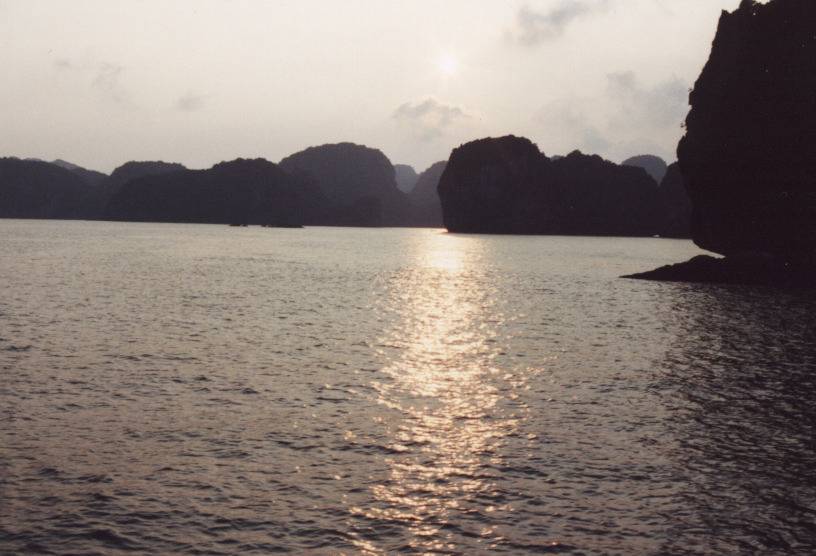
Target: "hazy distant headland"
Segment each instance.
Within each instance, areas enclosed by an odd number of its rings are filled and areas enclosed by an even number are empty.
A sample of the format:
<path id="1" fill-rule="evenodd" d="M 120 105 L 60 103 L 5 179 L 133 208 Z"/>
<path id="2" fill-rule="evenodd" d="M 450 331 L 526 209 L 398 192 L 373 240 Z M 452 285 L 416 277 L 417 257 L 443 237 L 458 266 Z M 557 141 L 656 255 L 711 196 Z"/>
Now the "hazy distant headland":
<path id="1" fill-rule="evenodd" d="M 413 226 L 430 227 L 441 227 L 443 223 L 443 214 L 438 192 L 438 185 L 447 165 L 447 161 L 440 161 L 435 163 L 419 175 L 414 186 L 408 193 L 411 206 L 411 212 L 409 218 L 409 224 Z"/>
<path id="2" fill-rule="evenodd" d="M 657 183 L 661 183 L 667 172 L 668 168 L 666 162 L 660 157 L 652 155 L 637 155 L 624 160 L 620 165 L 627 166 L 631 166 L 643 168 Z"/>
<path id="3" fill-rule="evenodd" d="M 419 176 L 416 171 L 412 166 L 404 164 L 394 164 L 395 177 L 398 189 L 405 193 L 409 193 L 413 190 L 417 183 Z"/>

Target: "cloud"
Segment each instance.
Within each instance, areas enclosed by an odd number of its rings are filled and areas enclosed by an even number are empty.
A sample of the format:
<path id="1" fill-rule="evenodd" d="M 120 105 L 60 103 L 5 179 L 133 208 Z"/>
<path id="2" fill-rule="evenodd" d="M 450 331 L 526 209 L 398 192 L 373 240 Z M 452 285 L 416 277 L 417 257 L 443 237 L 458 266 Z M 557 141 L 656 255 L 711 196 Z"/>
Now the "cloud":
<path id="1" fill-rule="evenodd" d="M 203 108 L 206 100 L 206 95 L 197 94 L 193 92 L 188 92 L 177 99 L 174 105 L 175 109 L 184 112 L 192 112 L 197 111 Z"/>
<path id="2" fill-rule="evenodd" d="M 585 152 L 601 154 L 614 159 L 622 159 L 637 154 L 655 154 L 673 159 L 677 142 L 681 134 L 681 124 L 688 109 L 687 99 L 688 87 L 679 79 L 673 78 L 651 85 L 642 84 L 633 71 L 609 73 L 606 77 L 606 85 L 601 94 L 595 96 L 560 98 L 546 105 L 538 114 L 536 120 L 541 127 L 544 139 L 539 141 L 545 149 L 567 152 L 573 149 L 579 149 Z"/>
<path id="3" fill-rule="evenodd" d="M 90 59 L 73 59 L 65 57 L 53 59 L 53 66 L 57 72 L 62 72 L 66 75 L 72 75 L 81 80 L 85 86 L 89 85 L 98 95 L 104 99 L 120 105 L 133 107 L 130 96 L 121 82 L 125 71 L 125 66 L 107 61 L 101 61 Z"/>
<path id="4" fill-rule="evenodd" d="M 544 42 L 553 40 L 561 36 L 568 27 L 576 21 L 593 13 L 607 9 L 611 0 L 560 0 L 557 4 L 546 12 L 537 11 L 524 4 L 518 12 L 514 28 L 507 33 L 511 41 L 526 46 L 536 46 Z"/>
<path id="5" fill-rule="evenodd" d="M 543 131 L 547 139 L 542 145 L 546 154 L 566 153 L 576 149 L 580 150 L 586 153 L 605 153 L 610 149 L 610 144 L 601 128 L 603 126 L 602 119 L 597 111 L 597 104 L 592 98 L 562 98 L 549 103 L 540 111 L 536 119 L 544 127 Z"/>
<path id="6" fill-rule="evenodd" d="M 688 88 L 680 79 L 673 78 L 650 87 L 643 86 L 632 71 L 607 74 L 607 94 L 616 105 L 617 111 L 610 121 L 613 126 L 622 127 L 635 123 L 643 127 L 659 128 L 667 126 L 679 126 L 687 110 Z"/>
<path id="7" fill-rule="evenodd" d="M 92 86 L 103 94 L 107 98 L 117 103 L 126 103 L 128 100 L 127 95 L 120 83 L 120 79 L 124 70 L 123 66 L 107 62 L 97 64 L 94 70 L 94 77 L 92 81 Z"/>
<path id="8" fill-rule="evenodd" d="M 393 118 L 410 129 L 423 140 L 428 141 L 435 139 L 441 136 L 451 127 L 471 116 L 462 108 L 453 105 L 445 104 L 430 96 L 423 100 L 412 103 L 406 103 L 398 107 L 393 114 Z"/>
<path id="9" fill-rule="evenodd" d="M 118 65 L 105 62 L 98 65 L 93 82 L 93 86 L 104 90 L 113 90 L 119 86 L 119 79 L 124 68 Z"/>
<path id="10" fill-rule="evenodd" d="M 60 70 L 69 70 L 74 68 L 74 64 L 70 59 L 64 58 L 59 58 L 54 61 L 54 67 Z"/>

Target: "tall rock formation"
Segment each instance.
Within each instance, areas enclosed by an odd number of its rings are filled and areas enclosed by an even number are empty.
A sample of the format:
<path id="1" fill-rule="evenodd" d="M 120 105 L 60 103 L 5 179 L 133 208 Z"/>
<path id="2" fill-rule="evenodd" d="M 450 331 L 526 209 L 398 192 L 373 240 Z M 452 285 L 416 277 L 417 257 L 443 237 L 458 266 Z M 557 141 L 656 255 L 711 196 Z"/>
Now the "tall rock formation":
<path id="1" fill-rule="evenodd" d="M 812 260 L 816 255 L 816 3 L 812 0 L 772 0 L 766 4 L 743 0 L 736 12 L 722 12 L 710 57 L 690 96 L 691 109 L 686 122 L 687 132 L 678 149 L 680 167 L 694 205 L 693 232 L 695 242 L 703 248 L 726 255 L 763 254 L 788 261 Z"/>
<path id="2" fill-rule="evenodd" d="M 524 199 L 533 196 L 537 188 L 539 167 L 542 156 L 537 146 L 525 138 L 508 136 L 500 138 L 490 138 L 474 141 L 461 146 L 452 152 L 438 187 L 443 213 L 444 226 L 451 232 L 522 233 L 537 219 L 538 207 L 524 206 Z"/>
<path id="3" fill-rule="evenodd" d="M 528 139 L 507 136 L 473 141 L 454 150 L 442 177 L 438 189 L 442 205 L 445 226 L 452 232 L 594 235 L 649 236 L 656 233 L 658 216 L 657 185 L 641 168 L 620 166 L 596 156 L 588 156 L 576 151 L 556 161 L 548 158 Z"/>
<path id="4" fill-rule="evenodd" d="M 107 219 L 132 221 L 177 222 L 278 225 L 293 226 L 300 225 L 311 216 L 310 212 L 318 192 L 285 172 L 276 165 L 263 159 L 238 159 L 233 161 L 220 163 L 207 170 L 185 170 L 143 176 L 126 182 L 111 198 L 105 215 Z"/>
<path id="5" fill-rule="evenodd" d="M 633 166 L 643 168 L 657 183 L 661 183 L 667 172 L 667 164 L 662 158 L 652 155 L 638 155 L 623 161 L 620 165 L 627 166 Z"/>
<path id="6" fill-rule="evenodd" d="M 322 225 L 361 226 L 389 226 L 402 225 L 407 218 L 409 209 L 407 197 L 397 188 L 394 169 L 390 161 L 381 151 L 350 143 L 341 143 L 308 148 L 283 159 L 279 165 L 289 173 L 317 185 L 326 201 L 326 208 L 322 215 L 307 223 Z"/>
<path id="7" fill-rule="evenodd" d="M 447 161 L 441 161 L 432 165 L 419 175 L 416 185 L 408 195 L 411 206 L 411 215 L 409 224 L 413 226 L 428 227 L 442 227 L 443 223 L 441 203 L 438 192 L 438 184 L 447 165 Z"/>

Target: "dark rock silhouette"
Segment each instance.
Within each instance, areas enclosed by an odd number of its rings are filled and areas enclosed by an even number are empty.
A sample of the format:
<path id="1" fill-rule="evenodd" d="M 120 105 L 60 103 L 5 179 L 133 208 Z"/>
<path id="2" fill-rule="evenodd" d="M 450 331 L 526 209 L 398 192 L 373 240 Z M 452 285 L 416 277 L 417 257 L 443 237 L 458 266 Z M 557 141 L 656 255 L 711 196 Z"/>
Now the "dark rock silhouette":
<path id="1" fill-rule="evenodd" d="M 164 174 L 172 172 L 186 170 L 186 167 L 178 163 L 169 163 L 161 161 L 130 161 L 116 168 L 111 174 L 106 185 L 114 191 L 129 181 L 138 178 L 146 176 Z"/>
<path id="2" fill-rule="evenodd" d="M 771 0 L 766 5 L 744 0 L 733 13 L 723 12 L 709 58 L 690 96 L 691 110 L 686 121 L 687 132 L 678 149 L 680 167 L 694 205 L 693 236 L 699 247 L 728 256 L 750 253 L 764 253 L 786 263 L 814 260 L 816 252 L 816 99 L 816 3 L 811 0 Z"/>
<path id="3" fill-rule="evenodd" d="M 440 161 L 431 166 L 419 175 L 416 185 L 409 194 L 409 200 L 411 204 L 411 214 L 409 225 L 425 227 L 443 227 L 442 209 L 438 191 L 438 185 L 441 177 L 447 165 L 447 161 Z"/>
<path id="4" fill-rule="evenodd" d="M 771 285 L 776 286 L 814 288 L 816 284 L 813 280 L 813 268 L 809 263 L 795 262 L 781 264 L 775 258 L 767 256 L 733 256 L 722 258 L 700 255 L 686 262 L 664 266 L 652 271 L 626 276 L 624 278 L 659 281 L 691 282 L 754 285 Z"/>
<path id="5" fill-rule="evenodd" d="M 176 163 L 169 163 L 161 161 L 130 161 L 114 169 L 108 178 L 100 184 L 100 190 L 91 211 L 99 218 L 107 217 L 107 208 L 111 200 L 122 187 L 128 182 L 138 178 L 186 170 L 183 165 Z"/>
<path id="6" fill-rule="evenodd" d="M 104 208 L 110 196 L 110 190 L 108 186 L 109 176 L 98 171 L 90 170 L 60 159 L 58 159 L 50 163 L 72 172 L 90 187 L 82 202 L 82 217 L 86 219 L 96 219 L 101 218 Z"/>
<path id="7" fill-rule="evenodd" d="M 22 160 L 15 158 L 1 158 L 0 163 L 0 218 L 51 218 L 74 219 L 91 217 L 89 208 L 96 189 L 71 171 L 50 163 L 34 160 Z"/>
<path id="8" fill-rule="evenodd" d="M 107 219 L 133 221 L 215 223 L 242 225 L 253 224 L 290 227 L 299 226 L 309 217 L 314 200 L 321 198 L 318 190 L 292 177 L 276 165 L 263 159 L 238 159 L 233 161 L 220 163 L 207 170 L 181 170 L 144 176 L 127 181 L 111 198 L 105 214 Z"/>
<path id="9" fill-rule="evenodd" d="M 60 159 L 52 161 L 53 164 L 68 170 L 75 174 L 88 184 L 95 187 L 100 185 L 103 181 L 107 179 L 108 175 L 98 171 L 90 170 L 69 162 Z"/>
<path id="10" fill-rule="evenodd" d="M 678 163 L 673 163 L 668 168 L 658 190 L 659 199 L 663 215 L 658 232 L 661 237 L 691 239 L 692 204 L 685 187 Z"/>
<path id="11" fill-rule="evenodd" d="M 659 216 L 657 186 L 643 169 L 617 165 L 598 156 L 588 156 L 577 151 L 557 160 L 548 159 L 530 140 L 511 136 L 473 141 L 454 150 L 440 181 L 439 190 L 445 225 L 451 232 L 594 235 L 650 236 L 656 233 Z"/>
<path id="12" fill-rule="evenodd" d="M 642 168 L 654 179 L 656 183 L 661 183 L 667 171 L 667 164 L 662 158 L 652 155 L 638 155 L 623 161 L 620 165 L 627 166 L 633 166 Z"/>
<path id="13" fill-rule="evenodd" d="M 447 166 L 440 180 L 438 191 L 443 211 L 444 226 L 451 232 L 472 232 L 523 233 L 528 230 L 544 231 L 542 207 L 524 204 L 539 193 L 539 167 L 543 157 L 536 145 L 526 139 L 508 136 L 496 139 L 491 138 L 474 141 L 459 147 L 452 152 Z"/>
<path id="14" fill-rule="evenodd" d="M 403 225 L 408 217 L 409 207 L 406 195 L 397 188 L 394 169 L 389 160 L 381 151 L 352 143 L 341 143 L 308 148 L 283 159 L 279 164 L 283 169 L 305 182 L 313 183 L 319 188 L 325 201 L 324 210 L 310 218 L 307 223 L 319 225 L 364 226 L 392 226 Z"/>
<path id="15" fill-rule="evenodd" d="M 395 164 L 394 167 L 396 183 L 398 188 L 404 193 L 410 193 L 417 183 L 419 177 L 414 168 L 409 165 L 399 164 Z"/>
<path id="16" fill-rule="evenodd" d="M 690 96 L 691 110 L 686 121 L 686 134 L 678 146 L 679 167 L 693 205 L 692 218 L 693 240 L 701 247 L 727 256 L 723 259 L 701 256 L 689 261 L 628 277 L 640 279 L 814 287 L 816 280 L 816 159 L 812 156 L 816 149 L 816 105 L 813 95 L 816 86 L 816 4 L 810 0 L 772 0 L 765 5 L 743 0 L 736 11 L 722 13 L 710 57 Z"/>

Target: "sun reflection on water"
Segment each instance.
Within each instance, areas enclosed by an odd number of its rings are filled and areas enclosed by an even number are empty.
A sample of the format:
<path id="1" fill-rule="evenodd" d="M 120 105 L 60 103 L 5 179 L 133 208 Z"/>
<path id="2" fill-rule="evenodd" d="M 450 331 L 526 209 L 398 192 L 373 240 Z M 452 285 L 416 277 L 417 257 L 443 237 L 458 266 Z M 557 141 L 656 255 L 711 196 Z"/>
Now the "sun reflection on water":
<path id="1" fill-rule="evenodd" d="M 372 384 L 380 402 L 399 416 L 387 425 L 390 442 L 388 460 L 389 478 L 370 488 L 377 503 L 367 508 L 353 507 L 351 513 L 377 523 L 396 524 L 409 532 L 408 550 L 435 551 L 455 550 L 458 535 L 481 538 L 486 548 L 501 539 L 493 526 L 488 526 L 487 516 L 495 511 L 511 512 L 512 508 L 497 492 L 496 479 L 502 464 L 501 442 L 516 429 L 520 415 L 500 407 L 502 398 L 513 397 L 513 390 L 519 387 L 511 377 L 503 376 L 492 362 L 499 352 L 496 339 L 504 317 L 492 305 L 491 293 L 477 277 L 481 267 L 475 263 L 481 255 L 478 241 L 444 234 L 428 234 L 413 253 L 418 263 L 400 274 L 390 284 L 387 310 L 398 312 L 397 325 L 383 333 L 380 345 L 398 348 L 386 354 L 388 363 Z M 371 547 L 360 544 L 360 550 L 371 552 Z"/>

